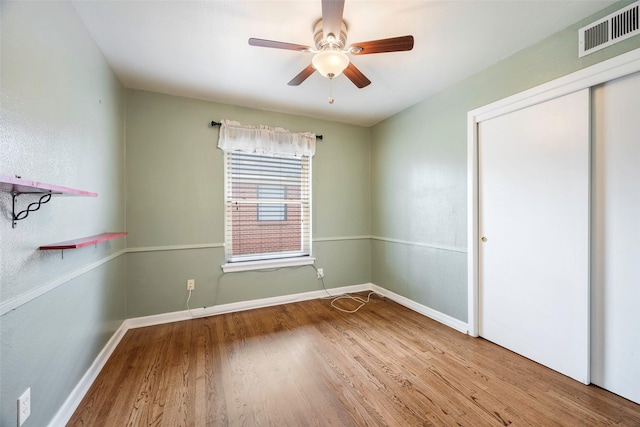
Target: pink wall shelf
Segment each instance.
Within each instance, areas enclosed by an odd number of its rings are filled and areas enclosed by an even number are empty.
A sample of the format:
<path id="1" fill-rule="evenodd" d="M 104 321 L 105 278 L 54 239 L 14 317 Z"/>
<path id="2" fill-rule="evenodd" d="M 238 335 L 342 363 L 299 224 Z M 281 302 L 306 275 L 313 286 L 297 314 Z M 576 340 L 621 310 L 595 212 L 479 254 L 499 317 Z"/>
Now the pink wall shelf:
<path id="1" fill-rule="evenodd" d="M 91 197 L 97 197 L 97 193 L 49 184 L 26 180 L 18 177 L 12 178 L 13 177 L 0 176 L 0 191 L 8 192 L 12 194 L 13 205 L 12 206 L 12 228 L 16 227 L 17 221 L 25 219 L 30 213 L 40 209 L 41 205 L 50 201 L 52 195 L 78 196 Z M 19 195 L 24 194 L 40 195 L 39 200 L 28 205 L 26 209 L 16 213 L 16 202 Z"/>
<path id="2" fill-rule="evenodd" d="M 13 178 L 4 176 L 0 176 L 0 191 L 22 194 L 36 194 L 40 193 L 60 195 L 74 196 L 97 197 L 97 193 L 49 184 L 17 178 Z"/>
<path id="3" fill-rule="evenodd" d="M 41 250 L 56 250 L 75 249 L 110 240 L 125 236 L 129 233 L 127 232 L 109 232 L 100 234 L 81 238 L 47 245 L 41 246 L 38 248 Z"/>

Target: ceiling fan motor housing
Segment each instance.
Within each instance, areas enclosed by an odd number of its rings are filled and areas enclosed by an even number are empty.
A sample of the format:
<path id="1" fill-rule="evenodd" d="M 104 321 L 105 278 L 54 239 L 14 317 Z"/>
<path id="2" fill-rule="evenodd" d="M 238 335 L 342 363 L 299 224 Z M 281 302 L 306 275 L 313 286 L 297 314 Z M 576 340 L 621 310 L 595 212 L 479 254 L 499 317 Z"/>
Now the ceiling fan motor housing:
<path id="1" fill-rule="evenodd" d="M 334 34 L 332 39 L 331 35 L 325 39 L 323 37 L 323 20 L 321 19 L 314 25 L 314 40 L 316 49 L 320 51 L 329 49 L 334 50 L 343 50 L 346 45 L 347 31 L 346 25 L 343 20 L 342 22 L 339 36 Z"/>

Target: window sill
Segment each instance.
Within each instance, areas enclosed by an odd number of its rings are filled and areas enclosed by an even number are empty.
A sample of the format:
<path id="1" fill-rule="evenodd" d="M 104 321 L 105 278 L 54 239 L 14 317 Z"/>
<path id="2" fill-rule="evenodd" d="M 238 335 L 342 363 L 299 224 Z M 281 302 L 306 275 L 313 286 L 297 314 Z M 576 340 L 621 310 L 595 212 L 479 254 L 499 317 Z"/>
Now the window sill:
<path id="1" fill-rule="evenodd" d="M 235 272 L 259 270 L 310 265 L 314 264 L 315 258 L 307 256 L 303 257 L 274 259 L 270 260 L 251 261 L 247 261 L 230 263 L 226 263 L 221 266 L 224 273 Z"/>

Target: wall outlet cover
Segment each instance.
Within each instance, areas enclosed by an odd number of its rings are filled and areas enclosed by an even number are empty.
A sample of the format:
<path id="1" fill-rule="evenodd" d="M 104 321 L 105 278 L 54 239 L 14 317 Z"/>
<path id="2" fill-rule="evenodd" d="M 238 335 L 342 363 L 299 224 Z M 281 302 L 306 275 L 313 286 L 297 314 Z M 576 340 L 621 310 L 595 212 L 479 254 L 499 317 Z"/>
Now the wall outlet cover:
<path id="1" fill-rule="evenodd" d="M 30 404 L 30 388 L 27 388 L 23 394 L 18 398 L 17 405 L 17 412 L 18 426 L 22 425 L 30 415 L 31 411 Z"/>

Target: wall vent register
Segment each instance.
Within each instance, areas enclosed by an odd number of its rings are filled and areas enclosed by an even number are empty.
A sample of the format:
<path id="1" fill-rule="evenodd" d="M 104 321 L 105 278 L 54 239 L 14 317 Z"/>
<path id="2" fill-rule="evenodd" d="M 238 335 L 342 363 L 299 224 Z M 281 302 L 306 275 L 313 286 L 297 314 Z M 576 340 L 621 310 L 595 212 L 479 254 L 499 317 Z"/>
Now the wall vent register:
<path id="1" fill-rule="evenodd" d="M 612 45 L 636 35 L 640 34 L 640 0 L 584 27 L 579 30 L 579 57 L 582 57 Z"/>

